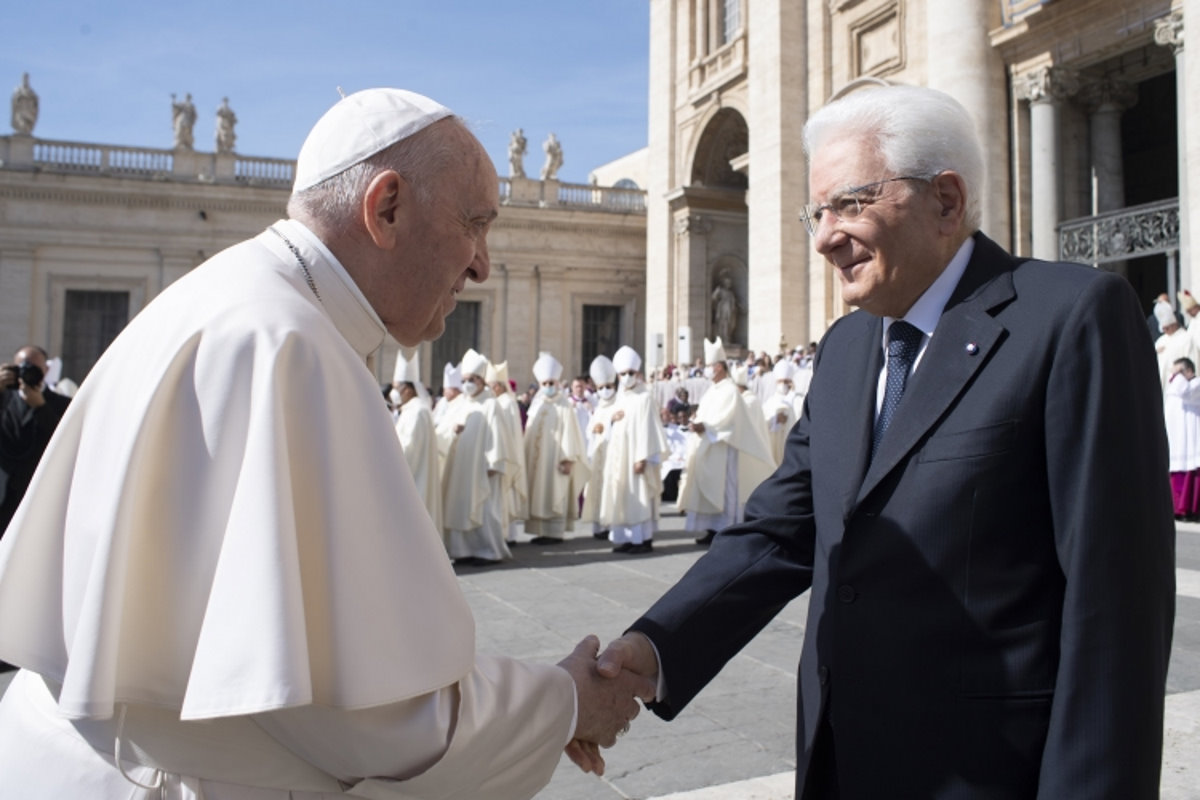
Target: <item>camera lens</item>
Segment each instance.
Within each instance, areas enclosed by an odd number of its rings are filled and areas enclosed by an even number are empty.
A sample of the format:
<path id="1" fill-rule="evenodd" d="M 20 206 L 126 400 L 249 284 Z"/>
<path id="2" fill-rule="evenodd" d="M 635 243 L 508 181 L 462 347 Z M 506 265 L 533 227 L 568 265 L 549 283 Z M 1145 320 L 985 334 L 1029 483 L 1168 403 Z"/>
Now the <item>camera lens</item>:
<path id="1" fill-rule="evenodd" d="M 18 365 L 18 377 L 27 387 L 36 387 L 40 385 L 44 377 L 44 373 L 37 365 L 26 362 Z"/>

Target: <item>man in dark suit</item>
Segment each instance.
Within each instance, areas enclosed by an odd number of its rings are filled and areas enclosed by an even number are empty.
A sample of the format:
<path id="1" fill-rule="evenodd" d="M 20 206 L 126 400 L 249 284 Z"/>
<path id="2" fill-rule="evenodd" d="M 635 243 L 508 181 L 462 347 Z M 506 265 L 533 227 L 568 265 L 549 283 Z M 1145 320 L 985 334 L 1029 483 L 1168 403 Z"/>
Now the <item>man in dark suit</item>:
<path id="1" fill-rule="evenodd" d="M 1161 400 L 1154 355 L 1135 293 L 1121 277 L 1090 268 L 1014 258 L 978 231 L 984 164 L 972 122 L 958 103 L 934 90 L 895 86 L 855 91 L 812 116 L 805 129 L 812 201 L 804 216 L 817 248 L 839 275 L 844 301 L 861 309 L 835 322 L 822 341 L 803 415 L 789 435 L 783 464 L 748 500 L 745 523 L 726 529 L 681 581 L 600 656 L 602 673 L 624 664 L 660 680 L 654 712 L 669 720 L 791 599 L 812 588 L 799 670 L 797 795 L 804 798 L 1145 798 L 1158 796 L 1165 683 L 1174 614 L 1174 537 Z"/>

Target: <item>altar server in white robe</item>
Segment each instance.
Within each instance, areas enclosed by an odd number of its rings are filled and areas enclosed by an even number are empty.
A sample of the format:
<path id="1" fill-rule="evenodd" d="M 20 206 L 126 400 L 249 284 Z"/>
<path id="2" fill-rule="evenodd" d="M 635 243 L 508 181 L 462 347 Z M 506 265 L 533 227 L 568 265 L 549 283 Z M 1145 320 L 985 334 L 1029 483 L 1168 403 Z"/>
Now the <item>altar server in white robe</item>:
<path id="1" fill-rule="evenodd" d="M 394 426 L 417 491 L 437 530 L 442 530 L 442 490 L 438 467 L 438 451 L 435 430 L 429 403 L 429 396 L 420 379 L 419 358 L 417 351 L 413 350 L 410 358 L 406 358 L 403 349 L 397 354 L 393 377 L 392 402 L 398 406 Z"/>
<path id="2" fill-rule="evenodd" d="M 608 524 L 614 552 L 637 554 L 653 551 L 653 535 L 659 516 L 659 507 L 662 490 L 662 462 L 669 453 L 669 446 L 654 397 L 640 377 L 641 358 L 631 347 L 623 346 L 614 354 L 613 364 L 618 374 L 617 408 L 612 418 L 602 496 L 601 519 Z"/>
<path id="3" fill-rule="evenodd" d="M 788 434 L 798 418 L 796 408 L 795 395 L 793 389 L 793 380 L 798 368 L 789 358 L 783 358 L 772 369 L 775 379 L 775 391 L 763 404 L 762 409 L 767 425 L 773 460 L 776 465 L 781 463 Z"/>
<path id="4" fill-rule="evenodd" d="M 586 424 L 585 435 L 590 473 L 588 481 L 584 489 L 584 497 L 580 517 L 581 521 L 591 524 L 593 537 L 607 540 L 609 532 L 608 524 L 601 521 L 600 512 L 606 457 L 610 435 L 612 416 L 616 410 L 616 391 L 617 375 L 611 359 L 602 354 L 595 357 L 589 367 L 589 376 L 596 387 L 594 408 L 590 413 Z"/>
<path id="5" fill-rule="evenodd" d="M 489 363 L 486 380 L 496 399 L 508 435 L 514 444 L 513 460 L 514 471 L 505 474 L 507 509 L 509 521 L 506 542 L 510 547 L 518 542 L 517 533 L 528 512 L 527 490 L 528 486 L 524 455 L 524 435 L 520 409 L 509 381 L 506 361 L 499 364 Z"/>
<path id="6" fill-rule="evenodd" d="M 455 563 L 478 566 L 497 564 L 513 557 L 506 543 L 508 524 L 505 490 L 506 475 L 515 471 L 515 449 L 522 446 L 523 442 L 510 440 L 505 422 L 490 388 L 486 384 L 487 358 L 469 348 L 459 366 L 463 381 L 463 402 L 446 418 L 452 425 L 451 440 L 448 444 L 443 483 L 443 509 L 447 551 Z"/>
<path id="7" fill-rule="evenodd" d="M 773 471 L 772 459 L 768 444 L 760 432 L 763 418 L 753 419 L 749 407 L 742 399 L 740 390 L 730 378 L 723 344 L 719 336 L 715 341 L 704 340 L 705 373 L 713 383 L 702 397 L 692 417 L 688 459 L 681 481 L 679 507 L 687 512 L 687 529 L 705 532 L 695 540 L 702 545 L 710 544 L 716 532 L 741 520 L 741 510 L 753 489 Z"/>
<path id="8" fill-rule="evenodd" d="M 367 357 L 391 334 L 405 347 L 438 337 L 463 285 L 489 276 L 486 236 L 498 209 L 497 176 L 483 148 L 452 112 L 424 97 L 400 90 L 372 89 L 343 98 L 318 122 L 299 153 L 288 219 L 218 254 L 169 286 L 130 322 L 95 365 L 62 421 L 0 546 L 0 658 L 22 667 L 0 702 L 0 794 L 14 798 L 301 800 L 348 795 L 377 798 L 529 798 L 547 782 L 572 735 L 609 744 L 638 706 L 631 693 L 654 694 L 647 681 L 625 676 L 620 694 L 595 674 L 593 638 L 556 666 L 475 653 L 473 617 L 413 482 Z"/>
<path id="9" fill-rule="evenodd" d="M 531 413 L 525 429 L 525 453 L 528 478 L 529 511 L 524 530 L 535 537 L 530 542 L 539 545 L 560 544 L 578 517 L 578 497 L 589 476 L 585 441 L 573 407 L 566 398 L 561 382 L 563 367 L 551 354 L 542 351 L 533 366 L 534 376 L 539 385 L 539 402 Z"/>

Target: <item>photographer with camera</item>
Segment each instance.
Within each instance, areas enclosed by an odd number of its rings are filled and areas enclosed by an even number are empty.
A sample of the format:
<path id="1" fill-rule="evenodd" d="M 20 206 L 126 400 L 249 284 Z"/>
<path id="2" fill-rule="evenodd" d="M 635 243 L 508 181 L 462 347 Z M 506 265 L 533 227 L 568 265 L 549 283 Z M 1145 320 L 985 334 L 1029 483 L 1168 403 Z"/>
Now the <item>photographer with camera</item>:
<path id="1" fill-rule="evenodd" d="M 12 363 L 0 364 L 0 537 L 2 537 L 29 484 L 36 467 L 70 400 L 46 388 L 47 354 L 39 346 L 27 345 L 16 352 Z"/>

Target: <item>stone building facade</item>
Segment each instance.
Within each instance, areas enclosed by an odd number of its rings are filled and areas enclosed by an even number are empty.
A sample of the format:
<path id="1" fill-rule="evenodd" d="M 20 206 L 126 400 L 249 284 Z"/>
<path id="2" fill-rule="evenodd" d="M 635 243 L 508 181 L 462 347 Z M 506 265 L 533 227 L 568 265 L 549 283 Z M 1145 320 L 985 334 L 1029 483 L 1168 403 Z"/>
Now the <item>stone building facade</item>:
<path id="1" fill-rule="evenodd" d="M 253 236 L 284 215 L 295 162 L 243 156 L 230 151 L 209 153 L 178 145 L 172 149 L 138 148 L 37 139 L 30 124 L 0 140 L 0 360 L 31 341 L 64 359 L 64 375 L 81 381 L 109 342 L 140 309 L 169 284 L 224 247 Z M 442 364 L 457 361 L 469 346 L 509 365 L 510 376 L 523 385 L 532 381 L 532 365 L 540 350 L 552 351 L 572 374 L 584 372 L 593 355 L 644 339 L 645 192 L 518 178 L 501 178 L 502 211 L 489 236 L 492 276 L 484 285 L 469 284 L 447 322 L 447 335 L 421 348 L 422 373 L 429 385 L 440 386 Z M 398 345 L 390 338 L 371 364 L 382 383 L 389 383 Z"/>
<path id="2" fill-rule="evenodd" d="M 647 160 L 647 351 L 667 361 L 689 361 L 701 352 L 699 341 L 714 332 L 713 291 L 728 277 L 740 302 L 732 349 L 770 350 L 817 340 L 832 321 L 846 312 L 836 278 L 817 255 L 796 215 L 808 197 L 801 129 L 808 114 L 837 96 L 885 81 L 932 86 L 952 94 L 974 115 L 985 146 L 989 184 L 983 202 L 985 233 L 1018 254 L 1083 261 L 1126 274 L 1147 304 L 1158 292 L 1200 287 L 1200 268 L 1188 251 L 1200 231 L 1200 203 L 1188 201 L 1200 188 L 1200 56 L 1185 60 L 1184 29 L 1189 20 L 1200 20 L 1199 0 L 650 0 L 650 94 Z"/>

